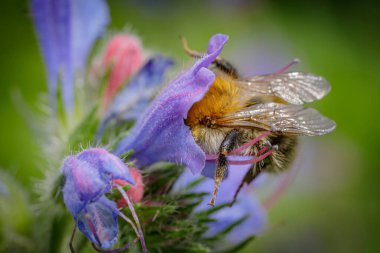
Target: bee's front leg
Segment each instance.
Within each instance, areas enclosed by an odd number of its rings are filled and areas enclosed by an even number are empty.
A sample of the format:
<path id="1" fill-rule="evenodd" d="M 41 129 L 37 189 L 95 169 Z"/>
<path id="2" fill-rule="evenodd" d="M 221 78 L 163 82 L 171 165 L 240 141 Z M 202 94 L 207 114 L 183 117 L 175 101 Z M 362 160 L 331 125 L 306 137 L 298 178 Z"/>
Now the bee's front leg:
<path id="1" fill-rule="evenodd" d="M 225 175 L 225 173 L 228 168 L 228 163 L 227 156 L 229 152 L 231 152 L 238 143 L 239 131 L 236 129 L 232 129 L 226 136 L 221 144 L 219 149 L 219 153 L 217 163 L 217 167 L 215 171 L 214 178 L 214 189 L 211 201 L 210 201 L 209 205 L 214 206 L 215 206 L 215 202 L 217 193 L 218 193 L 219 187 Z"/>
<path id="2" fill-rule="evenodd" d="M 236 201 L 238 195 L 245 183 L 246 184 L 250 184 L 253 180 L 257 178 L 265 167 L 266 165 L 264 161 L 266 160 L 262 160 L 257 163 L 254 163 L 250 169 L 246 174 L 243 179 L 235 193 L 232 201 L 230 204 L 231 207 Z M 268 140 L 264 141 L 264 146 L 265 150 L 278 150 L 278 145 L 272 145 Z M 262 163 L 263 164 L 258 164 L 258 163 Z"/>

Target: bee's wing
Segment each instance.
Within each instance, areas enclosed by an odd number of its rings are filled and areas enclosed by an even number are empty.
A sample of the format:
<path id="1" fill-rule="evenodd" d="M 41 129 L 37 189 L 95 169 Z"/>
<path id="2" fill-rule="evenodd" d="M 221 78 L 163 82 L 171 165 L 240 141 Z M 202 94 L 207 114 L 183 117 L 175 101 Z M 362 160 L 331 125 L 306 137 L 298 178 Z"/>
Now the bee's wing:
<path id="1" fill-rule="evenodd" d="M 308 108 L 298 105 L 289 105 L 277 103 L 268 103 L 264 104 L 257 104 L 246 108 L 240 111 L 226 115 L 215 120 L 216 125 L 224 127 L 252 127 L 267 130 L 279 131 L 285 133 L 297 135 L 306 135 L 310 136 L 323 135 L 332 132 L 336 126 L 335 122 L 323 116 L 316 110 L 312 108 Z"/>
<path id="2" fill-rule="evenodd" d="M 307 73 L 299 72 L 289 72 L 289 73 L 262 75 L 247 79 L 239 79 L 235 82 L 242 90 L 246 94 L 250 96 L 265 95 L 275 96 L 280 98 L 291 104 L 302 104 L 314 101 L 322 98 L 329 92 L 331 88 L 328 82 L 322 77 Z"/>

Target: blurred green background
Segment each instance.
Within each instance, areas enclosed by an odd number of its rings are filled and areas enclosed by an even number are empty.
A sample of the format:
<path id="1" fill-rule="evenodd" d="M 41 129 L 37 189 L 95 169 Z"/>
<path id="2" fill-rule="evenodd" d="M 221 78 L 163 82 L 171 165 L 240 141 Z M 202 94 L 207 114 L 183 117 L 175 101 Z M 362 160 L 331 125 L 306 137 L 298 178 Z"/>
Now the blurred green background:
<path id="1" fill-rule="evenodd" d="M 131 1 L 109 0 L 112 20 L 110 28 L 114 30 L 131 29 L 139 35 L 146 47 L 163 52 L 176 58 L 179 67 L 186 66 L 189 59 L 184 55 L 177 35 L 185 35 L 193 48 L 203 50 L 211 35 L 218 32 L 230 35 L 230 39 L 222 55 L 233 62 L 246 74 L 276 71 L 297 56 L 302 62 L 294 69 L 307 71 L 324 76 L 332 84 L 332 91 L 326 98 L 312 105 L 320 111 L 337 122 L 337 130 L 331 135 L 315 138 L 305 138 L 300 153 L 300 172 L 288 191 L 269 213 L 271 224 L 266 233 L 254 241 L 246 248 L 244 252 L 380 252 L 380 171 L 377 159 L 379 144 L 380 74 L 380 35 L 379 31 L 380 17 L 380 5 L 366 1 L 252 1 L 246 0 L 228 1 Z M 0 28 L 2 33 L 0 44 L 1 91 L 0 96 L 0 167 L 7 171 L 23 185 L 31 187 L 34 181 L 42 175 L 39 170 L 40 152 L 29 128 L 17 110 L 11 97 L 19 89 L 29 104 L 36 106 L 36 99 L 47 90 L 44 67 L 30 17 L 27 0 L 3 0 L 0 12 Z M 20 196 L 17 211 L 12 216 L 20 231 L 27 233 L 28 218 L 26 214 L 22 196 Z"/>

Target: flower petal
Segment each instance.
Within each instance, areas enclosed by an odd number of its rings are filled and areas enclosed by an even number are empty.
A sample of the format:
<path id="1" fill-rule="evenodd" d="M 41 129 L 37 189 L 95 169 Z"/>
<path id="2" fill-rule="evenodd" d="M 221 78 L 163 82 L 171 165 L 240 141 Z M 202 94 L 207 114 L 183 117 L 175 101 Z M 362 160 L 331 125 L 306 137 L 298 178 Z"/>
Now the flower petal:
<path id="1" fill-rule="evenodd" d="M 94 41 L 102 32 L 109 19 L 107 5 L 103 0 L 32 0 L 31 4 L 32 14 L 47 69 L 49 91 L 49 95 L 52 106 L 56 108 L 56 101 L 59 73 L 62 72 L 62 91 L 64 104 L 67 112 L 72 112 L 74 81 L 75 70 L 84 70 L 86 59 Z"/>
<path id="2" fill-rule="evenodd" d="M 71 156 L 65 159 L 62 169 L 65 179 L 65 183 L 63 189 L 63 195 L 64 201 L 67 207 L 71 213 L 74 217 L 82 210 L 86 203 L 97 199 L 103 195 L 106 191 L 107 186 L 105 182 L 101 180 L 100 176 L 98 171 L 92 167 L 90 163 L 80 160 L 73 156 Z"/>
<path id="3" fill-rule="evenodd" d="M 265 209 L 262 206 L 257 200 L 246 191 L 242 191 L 237 198 L 237 202 L 230 208 L 223 208 L 212 214 L 211 217 L 216 221 L 209 224 L 209 229 L 206 236 L 214 236 L 221 232 L 233 223 L 245 218 L 245 220 L 228 233 L 227 237 L 230 242 L 235 243 L 241 242 L 250 236 L 259 234 L 264 231 L 267 221 Z M 218 205 L 229 203 L 233 200 L 233 196 L 241 181 L 250 167 L 246 165 L 229 165 L 229 176 L 223 181 L 218 194 Z M 208 178 L 204 178 L 204 180 L 190 189 L 191 192 L 198 193 L 209 193 L 209 195 L 205 196 L 202 203 L 195 209 L 195 212 L 202 211 L 210 207 L 208 205 L 214 185 L 213 179 Z M 192 175 L 187 169 L 179 178 L 174 185 L 173 190 L 175 192 L 185 189 L 188 185 L 201 177 L 198 175 Z M 236 156 L 234 159 L 241 159 Z"/>
<path id="4" fill-rule="evenodd" d="M 202 175 L 208 178 L 210 178 L 214 179 L 215 171 L 217 163 L 217 161 L 215 160 L 207 160 L 206 163 L 205 167 L 202 171 Z M 252 165 L 251 164 L 245 165 L 231 165 L 231 163 L 228 167 L 228 169 L 225 173 L 225 177 L 223 178 L 227 178 L 230 169 L 237 170 L 242 170 L 246 172 Z M 228 156 L 228 160 L 241 161 L 253 159 L 253 156 Z"/>
<path id="5" fill-rule="evenodd" d="M 100 176 L 103 181 L 109 184 L 112 180 L 119 179 L 127 181 L 129 183 L 134 184 L 133 178 L 128 168 L 124 162 L 118 157 L 110 153 L 106 150 L 101 148 L 91 148 L 81 152 L 77 156 L 78 159 L 89 163 L 93 166 L 93 169 L 98 171 Z"/>
<path id="6" fill-rule="evenodd" d="M 58 77 L 59 72 L 62 68 L 62 64 L 66 64 L 70 61 L 68 57 L 70 54 L 69 46 L 70 32 L 70 5 L 68 0 L 59 0 L 55 1 L 47 0 L 32 0 L 31 3 L 32 14 L 36 30 L 47 70 L 48 79 L 49 95 L 51 103 L 55 107 L 57 91 Z"/>
<path id="7" fill-rule="evenodd" d="M 228 174 L 223 181 L 220 186 L 217 198 L 217 204 L 219 205 L 232 202 L 235 193 L 243 179 L 245 175 L 249 170 L 252 165 L 232 165 L 230 164 L 228 168 Z M 212 194 L 214 187 L 214 175 L 216 167 L 215 162 L 208 161 L 206 167 L 202 172 L 202 176 L 207 176 L 202 183 L 196 186 L 194 190 L 198 192 L 206 192 Z M 174 188 L 178 190 L 189 183 L 199 178 L 199 176 L 195 176 L 190 173 L 186 171 L 180 177 L 177 181 Z M 231 156 L 235 160 L 244 160 L 248 157 L 240 156 Z M 204 205 L 199 205 L 207 207 L 208 200 L 207 197 L 204 201 Z"/>
<path id="8" fill-rule="evenodd" d="M 224 208 L 215 213 L 210 216 L 216 220 L 209 226 L 209 230 L 207 231 L 206 236 L 214 236 L 222 231 L 235 222 L 245 217 L 245 220 L 241 223 L 235 227 L 229 232 L 227 237 L 229 242 L 237 244 L 243 241 L 249 237 L 255 235 L 257 235 L 263 232 L 266 226 L 267 222 L 267 217 L 265 209 L 262 206 L 254 197 L 247 194 L 243 194 L 233 206 L 229 208 Z"/>
<path id="9" fill-rule="evenodd" d="M 71 3 L 72 9 L 71 26 L 72 32 L 71 30 L 72 62 L 74 68 L 84 69 L 88 55 L 96 39 L 104 33 L 106 26 L 110 21 L 109 13 L 106 1 L 102 0 L 72 0 Z"/>
<path id="10" fill-rule="evenodd" d="M 111 201 L 104 197 L 102 197 L 95 202 L 89 204 L 77 215 L 76 220 L 79 230 L 90 240 L 94 243 L 103 248 L 109 248 L 114 245 L 118 238 L 118 221 L 117 223 L 118 211 L 116 205 L 113 201 Z"/>
<path id="11" fill-rule="evenodd" d="M 205 162 L 205 154 L 195 142 L 189 128 L 184 124 L 184 120 L 187 116 L 188 111 L 194 103 L 202 99 L 215 79 L 215 74 L 207 68 L 215 59 L 220 53 L 228 37 L 223 35 L 216 35 L 211 38 L 208 52 L 204 57 L 197 61 L 195 65 L 189 70 L 184 72 L 168 85 L 155 100 L 145 113 L 138 121 L 127 137 L 119 143 L 114 151 L 115 154 L 121 154 L 131 149 L 135 151 L 132 158 L 136 158 L 139 166 L 146 166 L 159 161 L 165 161 L 177 163 L 185 165 L 190 168 L 193 173 L 198 173 L 204 168 Z"/>
<path id="12" fill-rule="evenodd" d="M 105 150 L 100 148 L 92 148 L 84 151 L 75 156 L 70 156 L 65 159 L 61 170 L 64 176 L 65 180 L 63 188 L 63 196 L 65 204 L 74 217 L 89 203 L 95 201 L 111 190 L 112 186 L 111 184 L 114 179 L 121 179 L 129 183 L 134 184 L 134 181 L 130 173 L 128 168 L 119 158 Z"/>
<path id="13" fill-rule="evenodd" d="M 173 65 L 173 61 L 170 59 L 159 55 L 157 55 L 148 60 L 148 61 L 139 71 L 125 86 L 116 96 L 106 113 L 97 133 L 98 137 L 100 137 L 106 126 L 109 122 L 115 119 L 118 120 L 129 120 L 133 119 L 136 120 L 145 110 L 153 96 L 158 90 L 168 68 Z"/>

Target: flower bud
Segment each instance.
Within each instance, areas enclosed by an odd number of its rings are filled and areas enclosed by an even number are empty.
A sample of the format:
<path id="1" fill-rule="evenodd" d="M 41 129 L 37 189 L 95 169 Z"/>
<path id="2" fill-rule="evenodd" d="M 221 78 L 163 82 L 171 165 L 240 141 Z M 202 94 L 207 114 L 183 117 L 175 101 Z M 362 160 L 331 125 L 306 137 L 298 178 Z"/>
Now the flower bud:
<path id="1" fill-rule="evenodd" d="M 111 248 L 117 240 L 118 236 L 118 222 L 117 218 L 118 214 L 117 206 L 115 202 L 107 198 L 106 195 L 112 188 L 112 180 L 121 180 L 133 184 L 134 181 L 128 167 L 124 163 L 121 159 L 104 149 L 100 148 L 90 148 L 75 155 L 69 156 L 65 159 L 61 170 L 64 177 L 64 185 L 62 190 L 64 203 L 72 215 L 80 231 L 92 242 L 97 245 L 104 248 Z"/>
<path id="2" fill-rule="evenodd" d="M 135 168 L 131 167 L 130 166 L 129 170 L 135 183 L 136 184 L 132 185 L 124 180 L 114 180 L 114 184 L 115 183 L 121 186 L 130 185 L 131 187 L 127 190 L 127 194 L 131 201 L 135 203 L 140 202 L 143 196 L 144 190 L 143 178 L 139 170 Z M 126 206 L 127 205 L 125 200 L 121 197 L 122 198 L 117 201 L 117 204 L 118 208 L 122 208 Z"/>
<path id="3" fill-rule="evenodd" d="M 111 66 L 111 69 L 107 87 L 106 88 L 103 104 L 106 108 L 110 102 L 117 91 L 124 83 L 131 76 L 142 66 L 143 62 L 143 53 L 142 48 L 140 42 L 138 38 L 134 36 L 125 34 L 118 34 L 111 39 L 108 43 L 105 50 L 102 61 L 102 68 L 107 69 Z"/>

